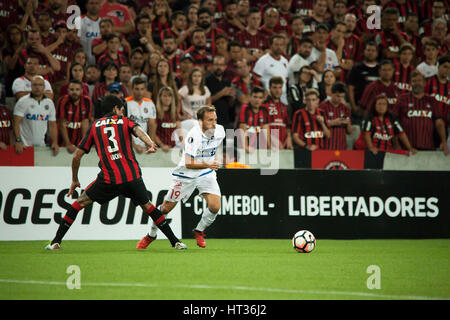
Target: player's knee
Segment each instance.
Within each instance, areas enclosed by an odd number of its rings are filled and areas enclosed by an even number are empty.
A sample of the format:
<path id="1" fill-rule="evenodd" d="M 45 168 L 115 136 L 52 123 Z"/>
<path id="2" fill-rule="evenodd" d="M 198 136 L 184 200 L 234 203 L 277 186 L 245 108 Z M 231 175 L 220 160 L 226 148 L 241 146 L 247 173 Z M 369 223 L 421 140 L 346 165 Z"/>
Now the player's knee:
<path id="1" fill-rule="evenodd" d="M 214 203 L 208 204 L 208 208 L 210 211 L 212 213 L 217 214 L 220 209 L 220 202 L 216 203 Z"/>

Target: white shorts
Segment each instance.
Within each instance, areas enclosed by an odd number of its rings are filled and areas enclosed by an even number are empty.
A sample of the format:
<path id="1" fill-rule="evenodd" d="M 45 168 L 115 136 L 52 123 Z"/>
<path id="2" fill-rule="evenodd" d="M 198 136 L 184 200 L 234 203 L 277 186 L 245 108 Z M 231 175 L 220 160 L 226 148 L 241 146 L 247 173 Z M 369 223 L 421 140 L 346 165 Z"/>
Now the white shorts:
<path id="1" fill-rule="evenodd" d="M 198 189 L 200 195 L 205 193 L 218 195 L 220 198 L 221 194 L 220 189 L 217 180 L 215 171 L 200 177 L 191 179 L 174 176 L 173 181 L 166 196 L 164 200 L 171 202 L 177 202 L 181 200 L 185 203 L 187 201 L 195 190 Z"/>

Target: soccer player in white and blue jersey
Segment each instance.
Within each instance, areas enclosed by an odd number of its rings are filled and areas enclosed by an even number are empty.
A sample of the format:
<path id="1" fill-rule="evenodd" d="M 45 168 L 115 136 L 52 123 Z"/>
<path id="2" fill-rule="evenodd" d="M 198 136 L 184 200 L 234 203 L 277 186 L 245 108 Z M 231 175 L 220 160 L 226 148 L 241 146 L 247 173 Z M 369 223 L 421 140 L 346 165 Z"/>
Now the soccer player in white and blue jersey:
<path id="1" fill-rule="evenodd" d="M 178 165 L 173 172 L 173 182 L 160 208 L 164 215 L 167 215 L 176 205 L 179 200 L 187 201 L 196 188 L 199 190 L 199 194 L 204 197 L 207 203 L 207 208 L 203 213 L 201 219 L 196 227 L 193 231 L 198 245 L 203 248 L 206 247 L 204 230 L 213 223 L 220 208 L 221 198 L 221 192 L 216 177 L 216 172 L 220 165 L 216 158 L 217 149 L 222 145 L 222 142 L 225 137 L 225 131 L 223 126 L 217 124 L 217 119 L 216 108 L 209 106 L 204 106 L 198 110 L 197 115 L 198 123 L 190 130 L 185 139 L 185 143 L 182 157 Z M 136 249 L 145 249 L 152 241 L 156 239 L 157 228 L 153 225 L 150 233 L 143 237 L 139 242 Z"/>

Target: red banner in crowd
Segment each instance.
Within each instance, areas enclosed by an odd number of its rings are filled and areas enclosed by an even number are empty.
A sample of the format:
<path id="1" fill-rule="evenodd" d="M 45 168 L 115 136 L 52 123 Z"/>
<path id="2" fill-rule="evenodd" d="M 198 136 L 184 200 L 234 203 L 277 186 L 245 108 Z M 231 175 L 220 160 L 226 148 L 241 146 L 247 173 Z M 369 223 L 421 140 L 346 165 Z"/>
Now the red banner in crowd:
<path id="1" fill-rule="evenodd" d="M 314 169 L 339 170 L 363 170 L 365 167 L 365 151 L 353 150 L 316 150 L 311 153 L 311 168 Z"/>
<path id="2" fill-rule="evenodd" d="M 23 153 L 19 155 L 15 151 L 14 146 L 8 146 L 6 150 L 0 150 L 0 166 L 34 166 L 34 147 L 28 147 L 24 148 Z"/>

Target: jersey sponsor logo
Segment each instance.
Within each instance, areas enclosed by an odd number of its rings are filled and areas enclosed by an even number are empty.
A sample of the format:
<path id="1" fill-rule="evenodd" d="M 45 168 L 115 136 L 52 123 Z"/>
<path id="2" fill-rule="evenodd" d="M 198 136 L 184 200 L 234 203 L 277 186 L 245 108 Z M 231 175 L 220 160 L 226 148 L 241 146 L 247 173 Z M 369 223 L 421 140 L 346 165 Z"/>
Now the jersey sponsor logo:
<path id="1" fill-rule="evenodd" d="M 3 120 L 1 121 L 0 122 L 0 128 L 6 128 L 11 127 L 11 121 L 9 120 Z"/>
<path id="2" fill-rule="evenodd" d="M 26 119 L 30 120 L 41 121 L 48 121 L 49 117 L 49 115 L 35 114 L 26 114 Z"/>
<path id="3" fill-rule="evenodd" d="M 410 117 L 430 118 L 432 118 L 432 111 L 430 110 L 411 110 L 407 112 L 407 116 Z"/>
<path id="4" fill-rule="evenodd" d="M 81 128 L 81 122 L 70 122 L 68 123 L 67 124 L 67 128 L 73 129 L 77 129 Z"/>
<path id="5" fill-rule="evenodd" d="M 385 141 L 389 141 L 392 137 L 388 134 L 384 133 L 383 134 L 376 132 L 375 134 L 374 132 L 373 138 L 376 139 Z"/>
<path id="6" fill-rule="evenodd" d="M 450 106 L 450 101 L 449 97 L 440 95 L 438 94 L 433 94 L 435 95 L 431 95 L 439 102 L 443 102 L 441 103 L 449 104 Z"/>
<path id="7" fill-rule="evenodd" d="M 85 38 L 97 38 L 99 37 L 99 33 L 97 32 L 86 32 L 85 34 Z"/>
<path id="8" fill-rule="evenodd" d="M 163 122 L 162 124 L 161 122 L 161 127 L 166 129 L 167 128 L 176 128 L 177 124 L 176 126 L 176 123 L 168 122 Z"/>
<path id="9" fill-rule="evenodd" d="M 108 125 L 116 125 L 123 124 L 123 119 L 115 119 L 109 118 L 111 119 L 106 119 L 97 121 L 95 124 L 96 128 L 97 127 Z"/>
<path id="10" fill-rule="evenodd" d="M 322 138 L 324 137 L 324 133 L 321 131 L 309 131 L 311 132 L 307 132 L 304 134 L 305 138 L 311 139 L 312 138 Z"/>

